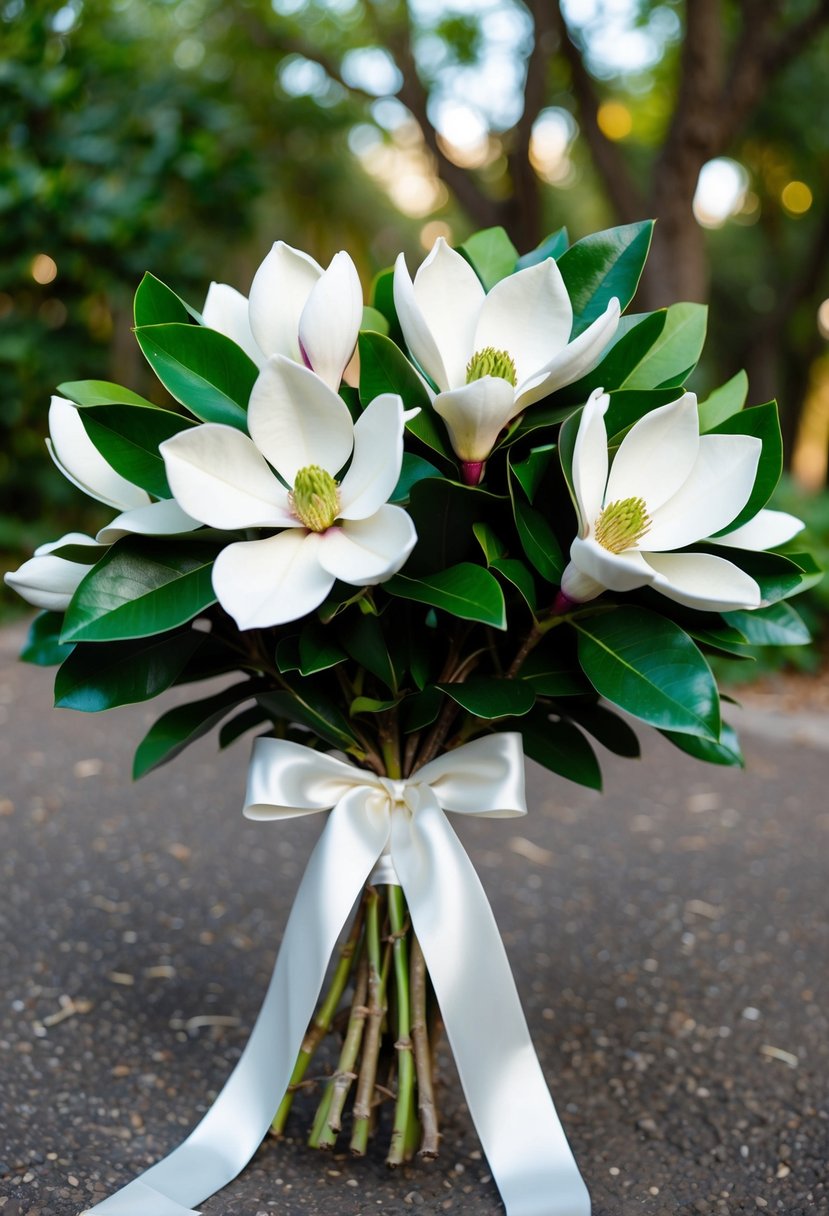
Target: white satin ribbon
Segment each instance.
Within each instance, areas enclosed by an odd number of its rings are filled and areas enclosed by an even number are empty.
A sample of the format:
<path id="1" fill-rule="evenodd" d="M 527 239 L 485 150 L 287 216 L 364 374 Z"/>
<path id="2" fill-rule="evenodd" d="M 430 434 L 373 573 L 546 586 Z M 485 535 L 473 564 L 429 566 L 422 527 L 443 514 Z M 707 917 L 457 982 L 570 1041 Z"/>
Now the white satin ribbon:
<path id="1" fill-rule="evenodd" d="M 518 733 L 504 733 L 473 741 L 427 764 L 403 782 L 382 778 L 338 759 L 291 742 L 261 737 L 254 745 L 244 814 L 251 819 L 280 819 L 332 810 L 302 878 L 265 1000 L 243 1054 L 211 1109 L 177 1150 L 91 1210 L 98 1216 L 198 1216 L 192 1207 L 232 1181 L 258 1150 L 285 1092 L 336 943 L 369 874 L 401 885 L 434 987 L 471 1115 L 509 1216 L 590 1216 L 590 1202 L 536 1057 L 500 934 L 479 878 L 443 811 L 500 818 L 526 814 L 522 741 Z"/>

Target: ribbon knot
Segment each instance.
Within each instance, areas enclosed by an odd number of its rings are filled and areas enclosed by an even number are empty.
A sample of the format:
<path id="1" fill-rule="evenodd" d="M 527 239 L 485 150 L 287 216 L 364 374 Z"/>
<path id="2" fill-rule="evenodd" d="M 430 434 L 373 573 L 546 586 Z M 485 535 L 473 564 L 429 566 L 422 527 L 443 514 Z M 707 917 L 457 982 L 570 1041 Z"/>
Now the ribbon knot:
<path id="1" fill-rule="evenodd" d="M 482 885 L 445 812 L 502 818 L 526 814 L 522 741 L 518 733 L 503 733 L 476 740 L 423 766 L 409 781 L 384 778 L 290 741 L 261 738 L 254 743 L 244 815 L 255 820 L 276 820 L 330 810 L 297 892 L 266 997 L 243 1054 L 217 1100 L 183 1144 L 132 1183 L 90 1210 L 98 1216 L 198 1216 L 190 1207 L 225 1186 L 244 1168 L 265 1136 L 290 1079 L 295 1060 L 318 999 L 331 954 L 367 878 L 400 884 L 426 961 L 471 1115 L 509 1216 L 590 1216 L 590 1201 L 559 1120 L 533 1047 L 499 931 Z"/>

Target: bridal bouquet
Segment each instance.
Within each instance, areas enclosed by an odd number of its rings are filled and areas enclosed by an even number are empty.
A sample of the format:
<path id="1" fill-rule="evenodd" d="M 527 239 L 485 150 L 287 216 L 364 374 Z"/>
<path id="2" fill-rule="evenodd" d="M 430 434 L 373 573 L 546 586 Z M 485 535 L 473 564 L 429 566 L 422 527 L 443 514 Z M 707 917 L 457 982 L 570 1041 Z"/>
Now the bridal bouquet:
<path id="1" fill-rule="evenodd" d="M 803 622 L 785 601 L 820 577 L 810 556 L 788 550 L 801 522 L 765 506 L 782 469 L 776 404 L 747 407 L 742 373 L 701 401 L 683 387 L 702 350 L 706 310 L 688 303 L 647 314 L 627 314 L 649 248 L 650 222 L 600 232 L 570 246 L 563 230 L 521 258 L 500 229 L 479 233 L 455 251 L 440 238 L 413 277 L 404 257 L 374 280 L 368 307 L 350 256 L 339 252 L 327 268 L 279 241 L 257 271 L 248 297 L 214 282 L 200 312 L 148 273 L 135 294 L 135 337 L 163 388 L 156 403 L 108 381 L 65 382 L 50 405 L 48 450 L 61 473 L 114 513 L 95 538 L 72 533 L 43 547 L 5 580 L 41 611 L 22 657 L 57 664 L 55 704 L 94 712 L 211 679 L 210 691 L 165 711 L 136 748 L 135 776 L 159 767 L 220 722 L 219 746 L 257 730 L 245 814 L 263 820 L 331 810 L 300 889 L 264 1008 L 241 1062 L 214 1106 L 182 1147 L 95 1212 L 183 1213 L 241 1170 L 269 1125 L 280 1134 L 319 1043 L 336 1028 L 340 1058 L 321 1091 L 309 1143 L 365 1152 L 370 1132 L 385 1130 L 391 1166 L 439 1150 L 431 1058 L 439 1008 L 478 1130 L 509 1212 L 578 1215 L 590 1208 L 530 1043 L 498 932 L 481 886 L 444 813 L 524 814 L 522 752 L 559 775 L 598 789 L 602 779 L 592 739 L 623 757 L 639 754 L 631 719 L 656 728 L 679 749 L 712 764 L 741 765 L 738 738 L 724 719 L 708 655 L 749 656 L 752 645 L 807 643 Z"/>

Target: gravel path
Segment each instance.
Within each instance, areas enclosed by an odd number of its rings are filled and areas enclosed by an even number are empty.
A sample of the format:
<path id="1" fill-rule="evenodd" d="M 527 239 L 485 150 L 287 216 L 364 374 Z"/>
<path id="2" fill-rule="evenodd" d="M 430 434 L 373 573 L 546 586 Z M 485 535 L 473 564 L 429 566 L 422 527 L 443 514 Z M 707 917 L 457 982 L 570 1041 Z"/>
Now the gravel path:
<path id="1" fill-rule="evenodd" d="M 525 822 L 492 821 L 458 826 L 492 901 L 509 950 L 539 1056 L 600 1216 L 672 1216 L 676 1213 L 829 1213 L 829 991 L 827 719 L 806 710 L 796 722 L 755 706 L 742 715 L 748 774 L 699 766 L 652 733 L 644 734 L 645 758 L 639 763 L 603 757 L 608 794 L 601 797 L 532 769 L 530 815 Z M 136 786 L 127 779 L 132 748 L 157 708 L 135 707 L 98 717 L 51 710 L 50 673 L 14 664 L 20 631 L 6 629 L 0 640 L 0 1216 L 74 1216 L 175 1146 L 206 1107 L 238 1057 L 261 1000 L 294 891 L 319 823 L 252 825 L 239 816 L 247 749 L 244 742 L 218 758 L 212 738 Z M 316 1156 L 296 1137 L 266 1143 L 241 1178 L 202 1206 L 205 1216 L 408 1214 L 415 1210 L 489 1216 L 502 1210 L 444 1050 L 443 1154 L 436 1163 L 387 1172 L 379 1150 L 366 1160 Z"/>

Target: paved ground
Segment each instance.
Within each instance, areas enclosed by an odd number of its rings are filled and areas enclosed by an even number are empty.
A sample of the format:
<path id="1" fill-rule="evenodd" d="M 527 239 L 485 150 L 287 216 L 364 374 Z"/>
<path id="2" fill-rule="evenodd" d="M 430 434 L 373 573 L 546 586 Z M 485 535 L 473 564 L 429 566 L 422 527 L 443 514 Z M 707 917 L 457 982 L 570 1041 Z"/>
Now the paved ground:
<path id="1" fill-rule="evenodd" d="M 607 759 L 604 798 L 533 771 L 531 816 L 522 824 L 492 821 L 459 828 L 490 894 L 507 943 L 541 1060 L 594 1199 L 596 1216 L 771 1212 L 800 1216 L 829 1212 L 829 1035 L 829 885 L 827 881 L 829 721 L 813 711 L 794 718 L 755 708 L 745 717 L 748 775 L 697 765 L 651 734 L 642 763 Z M 296 883 L 318 824 L 254 825 L 239 817 L 247 746 L 243 743 L 218 760 L 211 740 L 135 787 L 127 779 L 131 749 L 155 709 L 139 707 L 100 717 L 50 710 L 50 673 L 13 664 L 19 635 L 6 629 L 0 645 L 0 1216 L 73 1216 L 172 1148 L 201 1113 L 237 1058 L 260 1002 Z M 447 1060 L 443 1084 L 444 1152 L 437 1162 L 388 1174 L 379 1154 L 364 1161 L 315 1156 L 301 1141 L 267 1142 L 238 1182 L 202 1206 L 206 1216 L 443 1212 L 488 1216 L 502 1211 Z M 225 1027 L 198 1027 L 201 1015 L 228 1019 Z"/>

